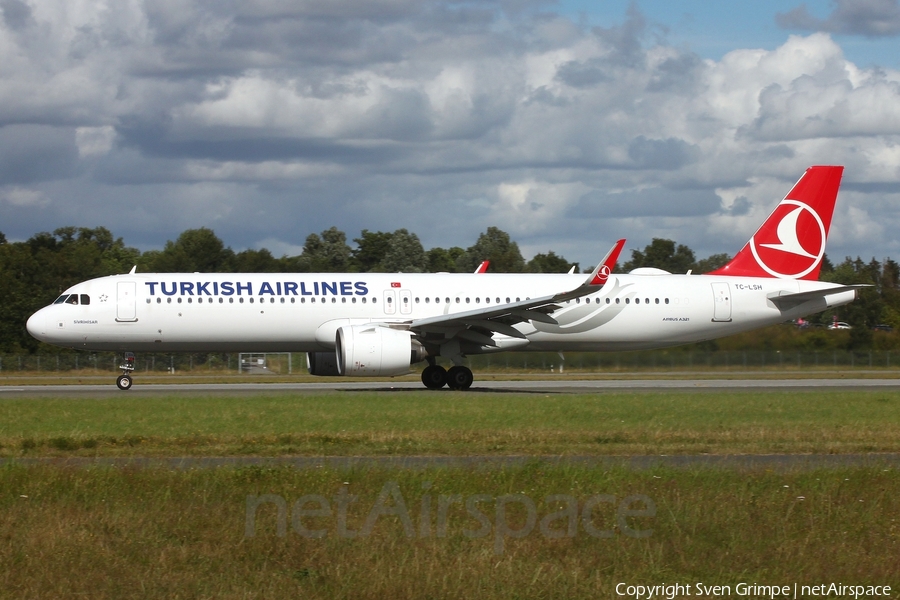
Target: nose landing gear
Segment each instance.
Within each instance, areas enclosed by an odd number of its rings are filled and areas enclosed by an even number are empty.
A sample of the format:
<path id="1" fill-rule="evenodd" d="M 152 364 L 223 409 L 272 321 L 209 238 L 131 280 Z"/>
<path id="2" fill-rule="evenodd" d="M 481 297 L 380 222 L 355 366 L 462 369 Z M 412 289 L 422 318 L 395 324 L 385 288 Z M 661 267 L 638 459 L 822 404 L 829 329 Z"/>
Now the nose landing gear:
<path id="1" fill-rule="evenodd" d="M 125 358 L 124 363 L 119 368 L 123 370 L 123 374 L 118 377 L 116 381 L 117 387 L 122 390 L 129 390 L 132 386 L 133 380 L 130 374 L 135 370 L 134 364 L 135 358 L 134 353 L 126 352 L 124 356 Z"/>

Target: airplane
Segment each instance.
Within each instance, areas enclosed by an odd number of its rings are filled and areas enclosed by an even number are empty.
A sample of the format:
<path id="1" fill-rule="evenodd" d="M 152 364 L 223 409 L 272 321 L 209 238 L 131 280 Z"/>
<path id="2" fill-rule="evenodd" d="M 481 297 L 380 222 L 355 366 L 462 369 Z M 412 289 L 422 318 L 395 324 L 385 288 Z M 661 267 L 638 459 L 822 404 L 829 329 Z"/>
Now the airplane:
<path id="1" fill-rule="evenodd" d="M 427 362 L 421 377 L 426 388 L 468 390 L 475 376 L 463 363 L 467 355 L 512 351 L 623 351 L 665 347 L 717 338 L 809 315 L 854 301 L 860 286 L 819 282 L 818 278 L 843 170 L 842 166 L 812 166 L 805 173 L 733 259 L 724 266 L 707 274 L 672 274 L 656 268 L 638 268 L 627 274 L 612 273 L 626 240 L 618 240 L 589 276 L 568 274 L 334 273 L 271 274 L 131 273 L 94 279 L 75 285 L 29 318 L 26 329 L 38 340 L 63 347 L 88 350 L 126 352 L 117 386 L 125 391 L 133 386 L 134 352 L 307 352 L 309 371 L 312 375 L 370 377 L 407 375 L 414 363 Z M 453 363 L 449 370 L 436 363 L 438 356 Z"/>

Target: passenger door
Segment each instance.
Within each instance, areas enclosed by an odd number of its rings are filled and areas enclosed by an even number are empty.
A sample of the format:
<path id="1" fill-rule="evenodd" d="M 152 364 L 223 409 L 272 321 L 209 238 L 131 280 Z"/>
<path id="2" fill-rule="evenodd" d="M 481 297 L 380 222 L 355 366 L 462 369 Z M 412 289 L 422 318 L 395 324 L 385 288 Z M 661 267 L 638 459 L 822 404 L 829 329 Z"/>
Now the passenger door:
<path id="1" fill-rule="evenodd" d="M 714 296 L 714 309 L 713 322 L 728 322 L 732 321 L 732 309 L 729 283 L 724 282 L 711 283 Z"/>
<path id="2" fill-rule="evenodd" d="M 138 320 L 136 314 L 136 282 L 117 282 L 117 315 L 116 320 L 119 322 L 135 322 Z"/>

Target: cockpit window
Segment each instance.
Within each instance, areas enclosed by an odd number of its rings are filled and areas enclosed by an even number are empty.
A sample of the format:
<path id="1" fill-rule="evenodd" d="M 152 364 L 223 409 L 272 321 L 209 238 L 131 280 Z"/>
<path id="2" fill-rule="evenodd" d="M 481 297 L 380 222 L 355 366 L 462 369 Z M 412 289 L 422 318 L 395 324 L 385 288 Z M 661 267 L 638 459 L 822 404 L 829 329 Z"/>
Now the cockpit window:
<path id="1" fill-rule="evenodd" d="M 60 304 L 64 303 L 74 305 L 90 305 L 90 296 L 86 294 L 64 294 L 55 300 L 53 304 Z"/>

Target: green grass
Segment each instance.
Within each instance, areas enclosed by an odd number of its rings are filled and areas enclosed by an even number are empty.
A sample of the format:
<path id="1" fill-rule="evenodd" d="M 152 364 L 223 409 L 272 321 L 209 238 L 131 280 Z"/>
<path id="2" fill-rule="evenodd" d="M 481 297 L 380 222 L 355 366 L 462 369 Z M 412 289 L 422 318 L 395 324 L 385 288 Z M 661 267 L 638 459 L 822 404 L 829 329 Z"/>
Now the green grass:
<path id="1" fill-rule="evenodd" d="M 900 587 L 900 477 L 896 471 L 877 467 L 787 473 L 657 469 L 645 471 L 607 470 L 535 464 L 513 469 L 463 469 L 395 470 L 374 468 L 342 471 L 251 468 L 180 471 L 6 466 L 0 469 L 0 597 L 9 598 L 490 598 L 615 598 L 615 584 L 704 583 L 708 585 L 846 583 Z M 611 531 L 611 538 L 591 537 L 579 520 L 574 536 L 550 539 L 536 527 L 521 539 L 502 538 L 498 553 L 496 498 L 509 494 L 534 500 L 538 521 L 561 507 L 544 499 L 559 494 L 574 497 L 579 509 L 595 494 L 612 495 L 617 503 L 629 495 L 642 494 L 655 504 L 655 516 L 626 517 L 625 526 L 651 533 L 645 538 L 628 537 L 617 523 L 613 504 L 601 504 L 592 516 L 595 528 Z M 324 530 L 327 536 L 316 540 L 297 533 L 288 514 L 286 535 L 278 536 L 274 504 L 257 509 L 254 537 L 246 537 L 248 495 L 274 494 L 284 499 L 288 508 L 303 495 L 318 494 L 332 500 L 343 486 L 358 499 L 347 509 L 347 529 L 360 531 L 381 490 L 392 482 L 407 508 L 415 532 L 408 538 L 399 516 L 382 515 L 367 536 L 340 537 L 336 515 L 305 518 L 303 526 Z M 486 495 L 478 506 L 489 524 L 485 536 L 467 537 L 465 532 L 482 526 L 458 504 L 448 511 L 446 534 L 439 537 L 436 525 L 438 498 L 453 495 Z M 511 503 L 504 521 L 512 530 L 527 526 L 521 504 Z M 564 520 L 551 525 L 559 532 Z"/>
<path id="2" fill-rule="evenodd" d="M 704 392 L 572 394 L 466 393 L 399 392 L 289 393 L 240 397 L 210 397 L 169 395 L 90 398 L 28 398 L 0 400 L 0 456 L 56 456 L 353 455 L 480 454 L 509 455 L 523 454 L 586 455 L 705 453 L 835 453 L 900 451 L 900 393 L 894 391 Z"/>
<path id="3" fill-rule="evenodd" d="M 785 471 L 714 468 L 628 470 L 536 461 L 510 468 L 392 468 L 373 466 L 345 469 L 268 467 L 189 469 L 28 466 L 13 463 L 0 466 L 0 598 L 603 598 L 616 598 L 615 584 L 702 583 L 735 586 L 741 582 L 769 585 L 838 583 L 900 586 L 900 474 L 887 466 Z M 295 393 L 218 398 L 163 394 L 101 398 L 0 398 L 0 454 L 7 457 L 249 455 L 572 455 L 900 451 L 900 393 L 890 391 L 714 392 L 564 394 L 387 392 Z M 343 489 L 357 498 L 347 509 L 346 527 L 362 531 L 380 494 L 395 493 L 382 513 L 404 513 L 395 502 L 401 498 L 410 517 L 411 533 L 396 514 L 382 514 L 367 535 L 341 536 L 335 497 Z M 299 523 L 327 534 L 317 540 L 301 534 L 294 521 L 296 500 L 316 494 L 329 501 L 330 514 L 306 517 Z M 254 536 L 246 536 L 248 497 L 277 496 L 285 501 L 285 535 L 279 536 L 276 506 L 264 503 L 255 513 Z M 575 501 L 574 536 L 548 537 L 538 525 L 545 517 L 556 534 L 565 533 L 564 505 L 547 497 L 565 495 Z M 477 521 L 461 502 L 447 504 L 444 533 L 438 532 L 440 498 L 476 496 L 485 521 Z M 617 518 L 616 507 L 635 494 L 652 501 L 656 514 Z M 523 498 L 535 502 L 535 526 L 520 539 L 502 535 L 501 523 L 514 530 L 529 526 Z M 611 537 L 590 536 L 581 517 L 586 500 L 605 494 L 588 523 Z M 626 534 L 629 530 L 653 531 L 641 539 Z M 465 535 L 486 525 L 482 535 Z M 644 500 L 629 508 L 649 508 Z"/>

